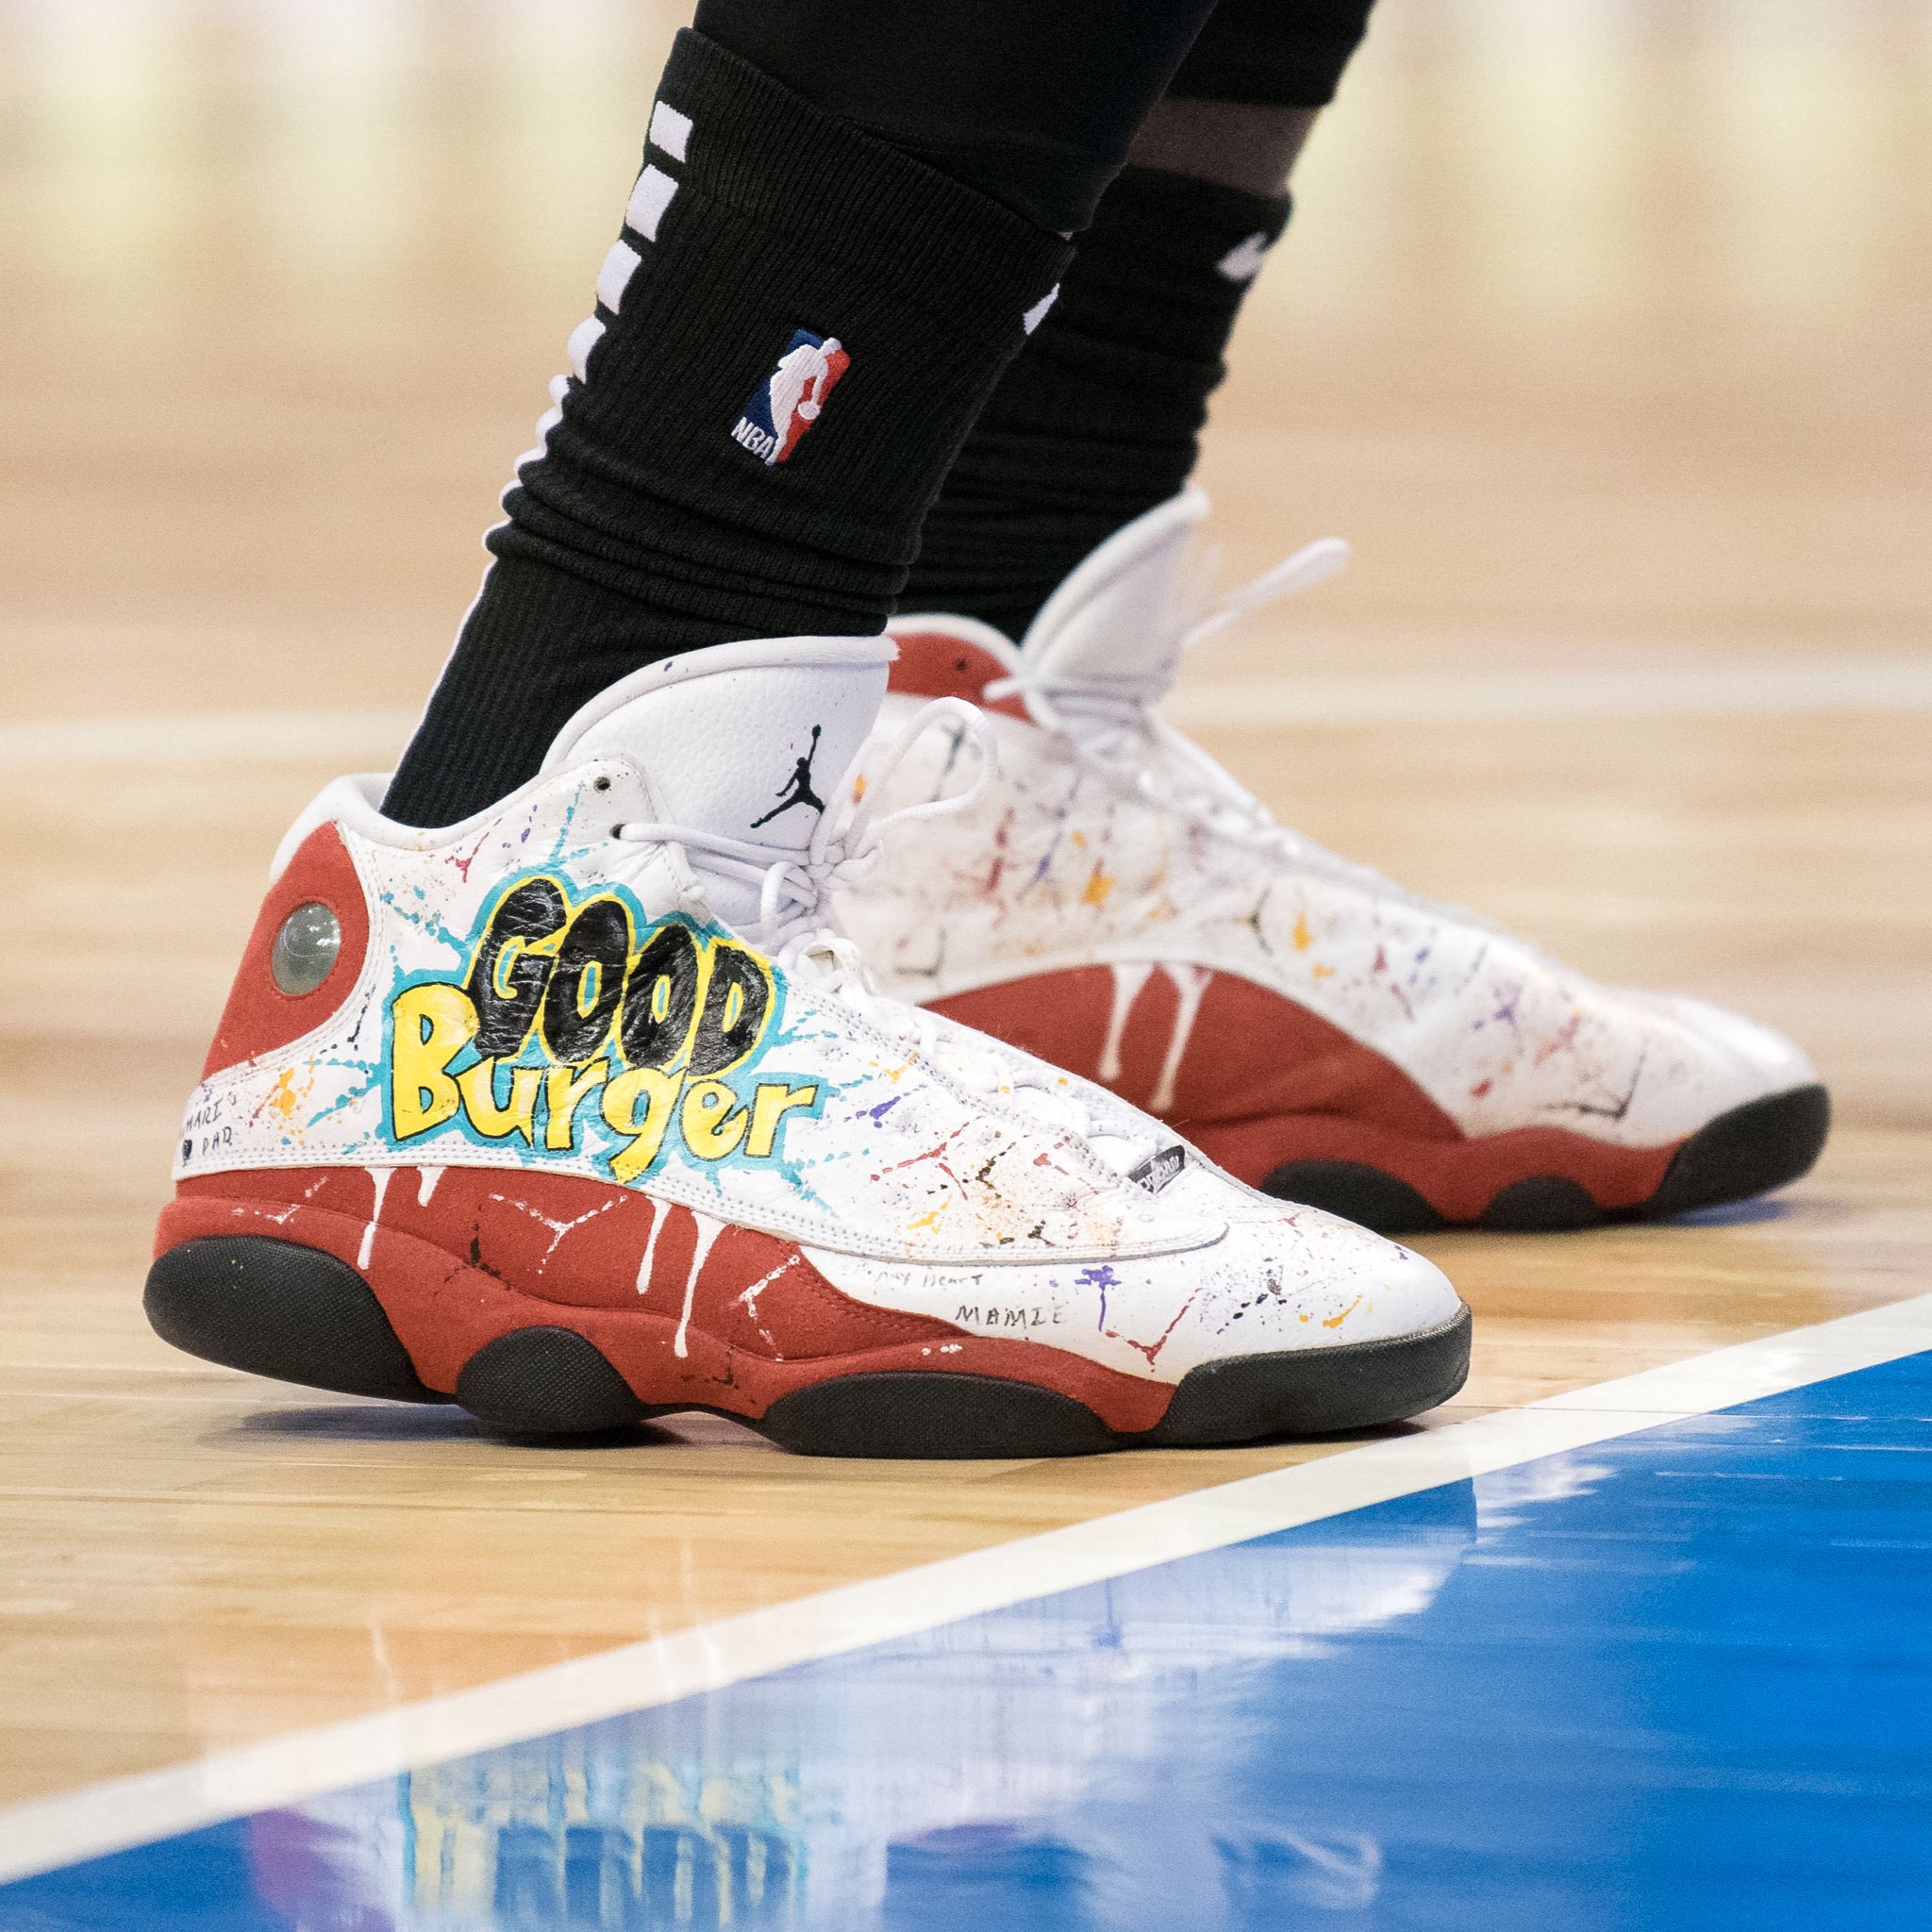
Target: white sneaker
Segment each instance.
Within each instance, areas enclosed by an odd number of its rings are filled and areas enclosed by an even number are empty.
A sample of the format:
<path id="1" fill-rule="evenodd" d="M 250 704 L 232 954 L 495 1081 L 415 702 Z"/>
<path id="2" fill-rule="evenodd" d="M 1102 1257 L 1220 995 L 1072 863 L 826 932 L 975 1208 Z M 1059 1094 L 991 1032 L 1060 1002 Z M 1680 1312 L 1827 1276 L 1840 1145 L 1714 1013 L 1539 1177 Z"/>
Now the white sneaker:
<path id="1" fill-rule="evenodd" d="M 662 1410 L 704 1408 L 743 1419 L 791 1448 L 845 1455 L 1035 1455 L 1362 1426 L 1412 1414 L 1453 1394 L 1467 1369 L 1468 1312 L 1429 1262 L 1343 1222 L 1259 1197 L 1100 1089 L 871 990 L 853 944 L 829 924 L 830 889 L 878 864 L 876 799 L 850 808 L 848 768 L 876 717 L 892 649 L 884 640 L 796 640 L 730 644 L 652 666 L 607 692 L 565 727 L 539 776 L 490 810 L 445 830 L 415 831 L 382 817 L 380 778 L 332 784 L 291 831 L 187 1120 L 146 1305 L 163 1337 L 208 1359 L 328 1389 L 463 1405 L 491 1423 L 525 1432 L 600 1428 Z M 911 725 L 909 742 L 967 735 L 976 715 L 957 704 Z"/>
<path id="2" fill-rule="evenodd" d="M 1340 543 L 1316 544 L 1196 623 L 1183 557 L 1207 500 L 1192 490 L 1121 530 L 1078 566 L 1041 611 L 1022 648 L 973 620 L 907 616 L 892 626 L 902 653 L 879 728 L 889 734 L 924 696 L 950 693 L 982 705 L 999 739 L 999 774 L 974 808 L 899 848 L 840 906 L 887 991 L 958 1019 L 1096 1080 L 1175 1126 L 1242 1180 L 1394 1232 L 1462 1224 L 1541 1229 L 1672 1213 L 1751 1195 L 1807 1172 L 1827 1132 L 1827 1098 L 1805 1055 L 1780 1036 L 1694 1000 L 1601 987 L 1461 908 L 1429 903 L 1284 829 L 1210 758 L 1155 717 L 1189 643 L 1242 608 L 1326 575 L 1347 555 Z M 937 738 L 913 752 L 886 789 L 890 806 L 934 795 L 954 754 Z"/>

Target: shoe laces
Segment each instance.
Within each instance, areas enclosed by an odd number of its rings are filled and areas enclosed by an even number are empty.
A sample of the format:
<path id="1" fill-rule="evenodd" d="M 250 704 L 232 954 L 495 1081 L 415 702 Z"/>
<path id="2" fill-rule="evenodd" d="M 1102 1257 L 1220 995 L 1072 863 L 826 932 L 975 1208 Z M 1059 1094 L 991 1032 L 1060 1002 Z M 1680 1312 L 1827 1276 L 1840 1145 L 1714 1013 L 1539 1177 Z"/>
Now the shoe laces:
<path id="1" fill-rule="evenodd" d="M 1093 1140 L 1093 1122 L 1081 1101 L 1051 1085 L 1047 1072 L 941 1025 L 935 1015 L 881 994 L 856 943 L 838 924 L 834 895 L 868 876 L 880 864 L 887 831 L 918 820 L 970 811 L 985 794 L 997 762 L 996 740 L 983 711 L 960 698 L 933 699 L 909 720 L 860 787 L 848 791 L 842 808 L 822 813 L 811 839 L 802 851 L 655 820 L 614 824 L 610 836 L 626 843 L 676 846 L 687 861 L 701 855 L 706 869 L 758 887 L 758 917 L 734 928 L 789 975 L 839 1001 L 916 1055 L 941 1068 L 974 1093 L 1004 1098 L 1022 1112 L 1087 1141 Z M 876 808 L 899 766 L 927 731 L 955 728 L 955 749 L 970 741 L 977 761 L 965 788 L 882 813 Z M 686 910 L 711 918 L 700 880 L 686 892 Z"/>
<path id="2" fill-rule="evenodd" d="M 987 685 L 982 695 L 989 701 L 1017 695 L 1036 723 L 1063 739 L 1082 763 L 1100 768 L 1158 807 L 1193 820 L 1221 836 L 1317 867 L 1359 875 L 1367 873 L 1276 822 L 1267 807 L 1210 756 L 1155 716 L 1155 708 L 1169 694 L 1182 658 L 1256 609 L 1312 589 L 1345 567 L 1352 552 L 1343 539 L 1325 538 L 1307 544 L 1247 583 L 1215 596 L 1208 588 L 1216 561 L 1211 552 L 1176 601 L 1176 643 L 1154 671 L 1139 677 L 1059 673 L 1023 661 L 1014 675 Z"/>
<path id="3" fill-rule="evenodd" d="M 1370 866 L 1350 860 L 1278 822 L 1269 808 L 1206 751 L 1155 715 L 1155 708 L 1169 694 L 1184 657 L 1257 609 L 1312 589 L 1345 568 L 1353 553 L 1345 540 L 1331 537 L 1311 541 L 1250 581 L 1216 596 L 1210 588 L 1219 555 L 1210 549 L 1179 598 L 1178 641 L 1158 671 L 1140 678 L 1070 675 L 1023 663 L 1015 674 L 984 687 L 986 701 L 1018 695 L 1036 723 L 1064 740 L 1079 763 L 1103 772 L 1160 809 L 1177 814 L 1219 836 L 1316 874 L 1359 887 L 1373 895 L 1507 938 L 1554 968 L 1549 957 L 1468 908 L 1418 895 Z"/>

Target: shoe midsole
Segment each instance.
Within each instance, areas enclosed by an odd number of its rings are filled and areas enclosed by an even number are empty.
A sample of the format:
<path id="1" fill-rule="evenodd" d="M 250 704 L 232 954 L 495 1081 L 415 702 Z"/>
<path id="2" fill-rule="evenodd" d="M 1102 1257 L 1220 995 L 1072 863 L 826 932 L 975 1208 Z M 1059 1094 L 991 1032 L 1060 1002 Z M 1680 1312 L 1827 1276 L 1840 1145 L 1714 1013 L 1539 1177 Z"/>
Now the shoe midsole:
<path id="1" fill-rule="evenodd" d="M 1190 1123 L 1184 1130 L 1208 1156 L 1247 1183 L 1258 1186 L 1274 1170 L 1296 1161 L 1347 1162 L 1374 1168 L 1412 1187 L 1445 1222 L 1477 1220 L 1499 1191 L 1519 1181 L 1555 1176 L 1574 1181 L 1605 1211 L 1638 1208 L 1654 1196 L 1683 1141 L 1650 1148 L 1621 1147 L 1558 1127 L 1527 1127 L 1468 1140 L 1408 1136 L 1367 1123 L 1331 1115 L 1292 1115 L 1228 1123 Z"/>
<path id="2" fill-rule="evenodd" d="M 1069 1396 L 1093 1411 L 1117 1434 L 1134 1434 L 1155 1427 L 1169 1407 L 1174 1385 L 1128 1375 L 1044 1343 L 977 1336 L 943 1325 L 943 1341 L 928 1336 L 872 1347 L 786 1358 L 736 1346 L 678 1315 L 639 1307 L 583 1306 L 531 1293 L 436 1243 L 385 1225 L 371 1237 L 369 1221 L 306 1204 L 291 1187 L 292 1201 L 197 1191 L 180 1195 L 164 1209 L 158 1232 L 157 1252 L 203 1236 L 262 1235 L 326 1252 L 355 1267 L 375 1293 L 424 1385 L 452 1396 L 462 1366 L 485 1344 L 520 1327 L 561 1325 L 583 1335 L 614 1365 L 642 1403 L 653 1408 L 703 1407 L 756 1420 L 780 1396 L 835 1376 L 879 1371 L 960 1373 L 1029 1382 Z"/>

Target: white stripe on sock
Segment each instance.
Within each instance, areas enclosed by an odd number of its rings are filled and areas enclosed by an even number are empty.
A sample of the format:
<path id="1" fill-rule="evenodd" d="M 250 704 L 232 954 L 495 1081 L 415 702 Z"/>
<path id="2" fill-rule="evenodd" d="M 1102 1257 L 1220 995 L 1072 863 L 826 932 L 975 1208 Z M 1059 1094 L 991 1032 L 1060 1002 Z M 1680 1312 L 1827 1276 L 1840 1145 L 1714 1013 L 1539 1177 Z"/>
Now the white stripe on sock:
<path id="1" fill-rule="evenodd" d="M 1030 336 L 1051 309 L 1060 291 L 1060 285 L 1056 284 L 1041 299 L 1023 314 L 1023 328 L 1025 334 Z"/>
<path id="2" fill-rule="evenodd" d="M 608 253 L 596 281 L 596 293 L 600 301 L 614 313 L 621 308 L 622 300 L 630 279 L 642 259 L 640 254 L 620 239 Z"/>
<path id="3" fill-rule="evenodd" d="M 625 219 L 628 225 L 648 240 L 656 241 L 659 221 L 677 192 L 675 179 L 654 165 L 649 165 L 640 175 L 626 207 Z"/>
<path id="4" fill-rule="evenodd" d="M 1217 264 L 1218 272 L 1231 282 L 1245 283 L 1254 279 L 1264 266 L 1271 246 L 1263 231 L 1257 231 L 1243 240 L 1221 258 Z"/>
<path id="5" fill-rule="evenodd" d="M 647 137 L 651 143 L 679 161 L 687 159 L 688 142 L 692 126 L 691 119 L 660 101 L 654 106 Z"/>
<path id="6" fill-rule="evenodd" d="M 572 368 L 579 381 L 586 380 L 588 359 L 593 348 L 606 331 L 606 325 L 598 317 L 589 317 L 574 330 L 569 340 L 568 348 Z"/>

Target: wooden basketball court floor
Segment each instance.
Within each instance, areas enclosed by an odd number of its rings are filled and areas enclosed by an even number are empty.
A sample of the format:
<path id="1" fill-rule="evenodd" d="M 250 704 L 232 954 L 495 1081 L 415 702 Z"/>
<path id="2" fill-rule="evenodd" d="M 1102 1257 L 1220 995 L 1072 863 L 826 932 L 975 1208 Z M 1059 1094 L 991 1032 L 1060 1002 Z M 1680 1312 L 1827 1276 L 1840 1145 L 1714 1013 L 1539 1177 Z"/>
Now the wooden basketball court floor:
<path id="1" fill-rule="evenodd" d="M 1153 1890 L 1054 1893 L 1053 1783 L 927 1775 L 892 1724 L 853 1731 L 831 1802 L 804 1753 L 784 1773 L 791 1824 L 727 1842 L 739 1787 L 699 1774 L 727 1718 L 651 1746 L 680 1865 L 653 1918 L 642 1824 L 583 1884 L 558 1834 L 592 1819 L 598 1747 L 475 1777 L 498 1829 L 491 1879 L 460 1845 L 399 1890 L 391 1803 L 345 1809 L 329 1792 L 414 1772 L 408 1858 L 421 1862 L 435 1763 L 644 1707 L 676 1712 L 766 1673 L 1124 1577 L 1038 1650 L 1048 1678 L 1158 1628 L 1143 1672 L 1078 1679 L 1097 1709 L 1236 1655 L 1362 1660 L 1344 1637 L 1446 1603 L 1457 1566 L 1557 1561 L 1484 1542 L 1592 1487 L 1561 1458 L 1583 1444 L 1911 1361 L 1932 1337 L 1932 8 L 1920 0 L 1385 0 L 1387 16 L 1302 169 L 1297 222 L 1243 322 L 1204 466 L 1230 573 L 1334 529 L 1357 546 L 1349 575 L 1291 611 L 1258 620 L 1191 666 L 1174 711 L 1291 823 L 1426 891 L 1474 905 L 1596 972 L 1731 1004 L 1803 1040 L 1834 1091 L 1839 1125 L 1817 1174 L 1773 1200 L 1666 1227 L 1424 1241 L 1477 1312 L 1474 1374 L 1448 1408 L 1382 1441 L 945 1467 L 792 1460 L 726 1424 L 694 1419 L 572 1449 L 507 1445 L 461 1419 L 258 1383 L 173 1354 L 145 1330 L 138 1295 L 176 1122 L 281 828 L 326 776 L 393 757 L 475 585 L 484 527 L 609 237 L 675 8 L 628 1 L 0 0 L 0 630 L 5 1134 L 0 1192 L 0 1882 L 256 1813 L 354 1848 L 375 1905 L 310 1909 L 264 1886 L 246 1918 L 175 1877 L 0 1890 L 0 1926 L 776 1924 L 780 1853 L 800 1924 L 1465 1924 L 1446 1907 L 1407 1915 L 1393 1840 L 1279 1819 L 1189 1905 Z M 954 1702 L 900 1715 L 973 1729 L 979 1766 L 1135 1754 L 1093 1709 L 1040 1737 L 1000 1717 L 1043 1692 L 935 1638 Z M 1126 1574 L 1302 1525 L 1328 1556 L 1273 1596 L 1149 1600 Z M 1504 1886 L 1471 1924 L 1722 1924 L 1626 1888 L 1566 1892 L 1549 1876 L 1540 1898 Z M 1923 1376 L 1851 1405 L 1888 1453 L 1926 1450 Z M 1483 1757 L 1481 1724 L 1455 1765 L 1388 1728 L 1375 1777 L 1438 1780 Z M 1680 1566 L 1714 1561 L 1757 1488 L 1710 1489 Z M 1923 1924 L 1899 1892 L 1849 1907 L 1825 1878 L 1806 1924 Z M 1406 1495 L 1463 1493 L 1475 1475 L 1474 1532 L 1374 1515 Z M 1893 1744 L 1932 1790 L 1932 1714 Z M 1016 1844 L 1036 1916 L 994 1900 Z M 851 1853 L 866 1814 L 891 1821 L 892 1858 Z M 1924 1524 L 1932 1488 L 1908 1461 L 1894 1496 Z M 738 1875 L 692 1890 L 691 1842 Z"/>

